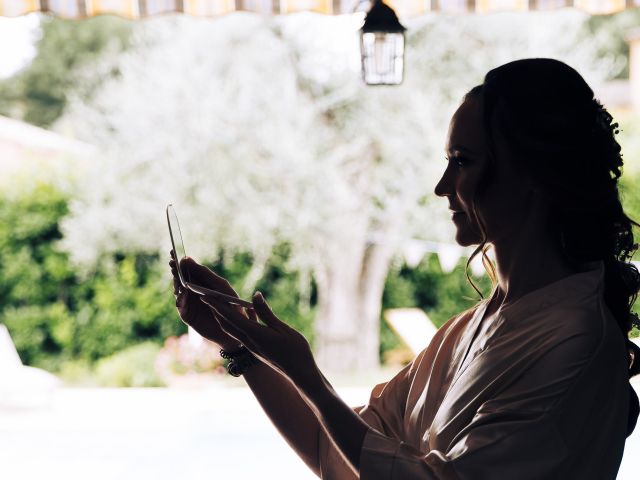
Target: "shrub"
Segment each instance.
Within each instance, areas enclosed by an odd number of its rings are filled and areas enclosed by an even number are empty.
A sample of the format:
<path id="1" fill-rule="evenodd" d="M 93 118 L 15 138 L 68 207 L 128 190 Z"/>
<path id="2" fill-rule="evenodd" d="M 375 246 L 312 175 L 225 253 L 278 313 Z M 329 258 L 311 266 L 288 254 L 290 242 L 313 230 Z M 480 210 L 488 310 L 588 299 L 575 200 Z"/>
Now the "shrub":
<path id="1" fill-rule="evenodd" d="M 416 307 L 423 309 L 438 328 L 453 316 L 477 303 L 478 295 L 468 283 L 465 273 L 466 258 L 462 257 L 453 271 L 445 274 L 441 268 L 436 254 L 427 254 L 416 268 L 409 268 L 403 262 L 393 267 L 387 278 L 383 295 L 383 303 L 382 312 L 387 309 L 394 308 Z M 381 318 L 380 349 L 381 358 L 384 359 L 403 344 L 401 340 Z M 471 276 L 478 288 L 485 293 L 490 290 L 490 280 L 485 276 L 480 278 Z M 394 357 L 402 357 L 401 353 L 394 353 Z"/>
<path id="2" fill-rule="evenodd" d="M 189 336 L 185 334 L 179 337 L 173 336 L 167 338 L 162 348 L 157 355 L 155 366 L 157 371 L 161 377 L 167 379 L 173 375 L 181 375 L 191 373 L 212 373 L 223 374 L 227 372 L 224 367 L 225 361 L 219 354 L 219 349 L 212 343 L 205 340 L 194 342 L 190 340 Z"/>
<path id="3" fill-rule="evenodd" d="M 148 339 L 159 343 L 168 336 L 184 333 L 187 329 L 178 319 L 171 293 L 170 280 L 164 259 L 141 252 L 127 252 L 116 255 L 104 256 L 88 275 L 80 276 L 70 262 L 67 254 L 57 248 L 57 242 L 61 237 L 60 222 L 67 213 L 68 197 L 50 185 L 41 184 L 17 193 L 4 192 L 0 197 L 0 323 L 7 325 L 23 363 L 57 371 L 68 360 L 82 359 L 90 363 Z"/>
<path id="4" fill-rule="evenodd" d="M 99 385 L 107 387 L 154 387 L 165 386 L 155 369 L 156 358 L 161 348 L 157 344 L 150 342 L 143 342 L 123 350 L 111 356 L 99 360 L 96 364 L 95 377 Z"/>

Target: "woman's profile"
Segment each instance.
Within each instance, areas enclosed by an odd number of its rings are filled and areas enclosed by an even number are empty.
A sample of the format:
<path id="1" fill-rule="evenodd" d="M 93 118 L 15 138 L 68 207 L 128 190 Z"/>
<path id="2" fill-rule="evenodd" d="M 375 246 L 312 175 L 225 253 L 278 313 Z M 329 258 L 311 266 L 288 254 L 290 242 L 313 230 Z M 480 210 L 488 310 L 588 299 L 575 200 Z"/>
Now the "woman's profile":
<path id="1" fill-rule="evenodd" d="M 292 448 L 319 477 L 330 480 L 527 479 L 615 479 L 621 461 L 626 439 L 634 429 L 638 415 L 638 399 L 628 380 L 639 372 L 640 350 L 627 339 L 630 328 L 639 321 L 630 311 L 640 287 L 640 275 L 629 259 L 637 249 L 631 228 L 638 225 L 623 212 L 618 189 L 622 168 L 621 147 L 616 141 L 617 125 L 577 71 L 558 60 L 539 58 L 514 61 L 488 71 L 482 84 L 469 90 L 451 119 L 446 142 L 446 163 L 434 193 L 447 201 L 459 245 L 477 246 L 474 253 L 485 256 L 491 248 L 496 261 L 486 264 L 494 285 L 490 296 L 446 322 L 422 352 L 388 382 L 374 386 L 366 406 L 351 408 L 340 399 L 318 368 L 305 338 L 274 315 L 259 292 L 253 298 L 254 309 L 245 309 L 179 288 L 175 259 L 170 260 L 180 318 L 223 349 L 233 375 L 243 375 L 268 416 Z M 227 281 L 188 258 L 179 267 L 189 270 L 191 281 L 235 296 Z"/>

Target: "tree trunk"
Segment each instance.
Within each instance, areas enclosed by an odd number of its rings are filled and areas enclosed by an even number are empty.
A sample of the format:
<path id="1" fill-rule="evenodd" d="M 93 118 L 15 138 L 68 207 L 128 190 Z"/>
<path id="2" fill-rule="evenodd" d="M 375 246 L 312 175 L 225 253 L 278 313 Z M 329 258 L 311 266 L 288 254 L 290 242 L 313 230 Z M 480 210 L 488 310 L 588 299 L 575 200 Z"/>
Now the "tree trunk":
<path id="1" fill-rule="evenodd" d="M 393 253 L 392 248 L 387 244 L 372 244 L 366 249 L 360 277 L 359 292 L 359 304 L 361 309 L 360 324 L 360 334 L 358 338 L 358 349 L 361 353 L 358 358 L 359 362 L 355 367 L 359 370 L 368 370 L 379 367 L 380 331 L 380 323 L 383 292 Z"/>
<path id="2" fill-rule="evenodd" d="M 365 246 L 363 241 L 359 247 L 349 249 L 345 247 L 333 262 L 327 262 L 320 269 L 316 269 L 316 277 L 318 289 L 318 307 L 315 323 L 315 357 L 320 367 L 329 371 L 338 372 L 370 371 L 379 368 L 379 332 L 382 294 L 391 258 L 392 250 L 388 245 L 376 244 Z"/>
<path id="3" fill-rule="evenodd" d="M 335 372 L 353 371 L 357 368 L 359 352 L 359 346 L 358 337 L 361 333 L 359 318 L 360 314 L 360 301 L 358 293 L 359 273 L 361 269 L 362 256 L 356 247 L 343 251 L 331 260 L 325 259 L 326 263 L 316 270 L 316 277 L 318 292 L 318 308 L 314 324 L 316 359 L 320 368 Z"/>

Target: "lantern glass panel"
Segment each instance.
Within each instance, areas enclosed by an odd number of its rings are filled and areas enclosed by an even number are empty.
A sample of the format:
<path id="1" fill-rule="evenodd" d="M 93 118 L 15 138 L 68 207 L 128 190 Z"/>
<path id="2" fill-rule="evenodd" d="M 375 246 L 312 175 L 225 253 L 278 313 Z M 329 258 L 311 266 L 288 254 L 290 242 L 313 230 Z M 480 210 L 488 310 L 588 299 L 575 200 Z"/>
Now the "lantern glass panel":
<path id="1" fill-rule="evenodd" d="M 381 85 L 385 84 L 390 85 L 400 84 L 403 78 L 404 44 L 404 34 L 401 32 L 361 32 L 362 75 L 364 80 L 367 84 L 376 85 Z"/>

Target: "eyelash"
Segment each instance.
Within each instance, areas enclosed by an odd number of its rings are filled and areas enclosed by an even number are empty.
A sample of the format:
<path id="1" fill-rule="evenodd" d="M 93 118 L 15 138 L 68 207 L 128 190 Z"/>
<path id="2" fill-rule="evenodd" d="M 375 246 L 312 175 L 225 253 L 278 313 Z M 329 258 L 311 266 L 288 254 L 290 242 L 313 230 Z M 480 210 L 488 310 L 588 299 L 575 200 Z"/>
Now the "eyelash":
<path id="1" fill-rule="evenodd" d="M 452 157 L 445 157 L 445 158 L 448 162 L 452 162 L 452 161 L 456 162 L 459 167 L 465 166 L 467 158 L 460 156 L 454 156 Z"/>

